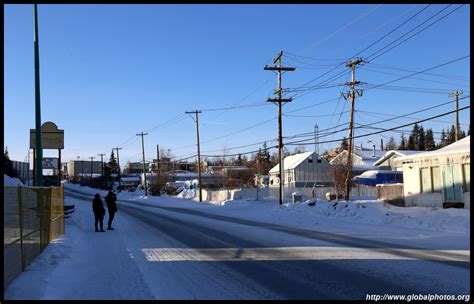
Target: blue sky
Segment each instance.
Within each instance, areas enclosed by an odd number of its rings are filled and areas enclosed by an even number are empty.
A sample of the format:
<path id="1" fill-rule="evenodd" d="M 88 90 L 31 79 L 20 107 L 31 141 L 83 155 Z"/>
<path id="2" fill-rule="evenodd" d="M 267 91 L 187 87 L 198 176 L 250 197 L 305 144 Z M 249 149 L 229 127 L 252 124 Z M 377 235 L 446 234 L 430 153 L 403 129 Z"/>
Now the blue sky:
<path id="1" fill-rule="evenodd" d="M 392 30 L 427 5 L 338 5 L 39 5 L 39 27 L 42 122 L 52 121 L 65 131 L 65 145 L 63 161 L 106 153 L 108 158 L 112 148 L 121 145 L 120 162 L 141 160 L 141 140 L 135 134 L 152 128 L 168 121 L 177 122 L 167 127 L 150 130 L 145 138 L 146 159 L 156 158 L 156 143 L 179 158 L 195 154 L 195 122 L 183 113 L 190 110 L 221 108 L 264 102 L 278 85 L 275 73 L 262 70 L 280 50 L 289 52 L 283 64 L 295 66 L 297 71 L 283 74 L 283 88 L 295 88 L 331 69 L 331 65 L 342 62 Z M 33 5 L 4 5 L 4 52 L 4 142 L 13 160 L 24 160 L 28 152 L 29 129 L 34 127 L 34 86 Z M 371 85 L 383 83 L 411 73 L 406 71 L 388 69 L 384 66 L 420 71 L 470 54 L 470 6 L 466 5 L 399 46 L 356 70 L 356 78 Z M 377 112 L 393 115 L 408 113 L 450 100 L 443 90 L 463 90 L 465 96 L 469 94 L 469 73 L 470 57 L 429 72 L 457 77 L 416 75 L 424 80 L 409 78 L 390 84 L 394 86 L 434 88 L 438 94 L 375 89 L 366 91 L 356 102 L 356 110 Z M 222 154 L 224 149 L 277 138 L 277 107 L 268 103 L 260 106 L 218 111 L 203 111 L 199 118 L 203 154 Z M 297 115 L 325 117 L 302 117 L 284 116 L 283 121 L 283 136 L 312 131 L 316 122 L 323 129 L 349 120 L 349 104 L 341 99 L 292 113 Z M 284 112 L 310 106 L 340 96 L 340 86 L 314 91 L 284 106 Z M 360 55 L 363 59 L 447 6 L 432 5 L 411 21 Z M 422 125 L 438 131 L 449 126 L 455 121 L 453 114 Z M 355 115 L 356 123 L 370 123 L 389 117 L 360 112 Z M 355 140 L 356 144 L 370 145 L 367 140 L 379 142 L 391 135 L 399 140 L 400 133 L 389 133 Z M 452 110 L 453 104 L 414 115 L 421 118 Z M 212 140 L 273 118 L 270 122 L 224 138 Z M 414 121 L 400 119 L 375 126 L 384 128 Z M 469 109 L 460 113 L 460 123 L 470 124 Z M 252 151 L 260 146 L 256 145 L 226 152 Z M 348 81 L 345 74 L 329 83 L 338 84 Z M 324 139 L 338 139 L 348 134 L 344 132 Z M 45 150 L 44 156 L 55 156 L 57 151 Z M 441 13 L 439 17 L 460 5 L 453 5 Z M 321 151 L 338 144 L 323 144 Z M 356 135 L 374 131 L 358 129 Z M 470 99 L 463 99 L 459 105 L 467 105 Z M 340 68 L 331 75 L 348 68 Z"/>

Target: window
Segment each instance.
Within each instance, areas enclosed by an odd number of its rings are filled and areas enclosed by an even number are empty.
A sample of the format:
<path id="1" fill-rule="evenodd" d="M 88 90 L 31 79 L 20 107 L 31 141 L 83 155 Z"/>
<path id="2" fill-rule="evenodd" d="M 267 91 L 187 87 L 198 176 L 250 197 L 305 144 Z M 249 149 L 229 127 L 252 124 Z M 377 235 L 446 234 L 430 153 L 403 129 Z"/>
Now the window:
<path id="1" fill-rule="evenodd" d="M 317 163 L 322 163 L 322 159 L 317 159 Z"/>
<path id="2" fill-rule="evenodd" d="M 420 169 L 421 185 L 421 193 L 431 193 L 431 186 L 430 169 L 428 168 L 422 168 Z"/>
<path id="3" fill-rule="evenodd" d="M 438 167 L 432 167 L 431 169 L 432 183 L 433 181 L 432 187 L 433 185 L 433 192 L 437 193 L 441 193 L 441 179 L 440 168 Z"/>
<path id="4" fill-rule="evenodd" d="M 461 167 L 463 167 L 463 177 L 464 175 L 463 188 L 464 192 L 470 192 L 470 164 L 465 164 Z"/>
<path id="5" fill-rule="evenodd" d="M 308 157 L 308 163 L 313 163 L 313 160 L 311 156 L 309 159 Z"/>

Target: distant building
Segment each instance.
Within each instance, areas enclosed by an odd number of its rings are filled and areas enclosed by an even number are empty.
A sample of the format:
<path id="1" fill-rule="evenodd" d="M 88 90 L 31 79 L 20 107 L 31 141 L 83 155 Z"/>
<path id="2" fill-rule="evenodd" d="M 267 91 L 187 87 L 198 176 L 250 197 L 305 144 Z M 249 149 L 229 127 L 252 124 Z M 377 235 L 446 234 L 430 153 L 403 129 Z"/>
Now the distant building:
<path id="1" fill-rule="evenodd" d="M 124 168 L 123 173 L 125 174 L 136 173 L 140 174 L 143 173 L 143 162 L 127 162 L 127 163 Z M 150 166 L 150 163 L 146 163 L 145 161 L 145 170 L 149 170 Z"/>
<path id="2" fill-rule="evenodd" d="M 100 176 L 102 173 L 102 165 L 101 161 L 96 161 L 76 160 L 70 160 L 67 164 L 67 174 L 69 179 L 73 179 L 75 177 L 82 177 L 89 178 L 92 170 L 93 177 Z"/>
<path id="3" fill-rule="evenodd" d="M 379 160 L 384 155 L 384 151 L 373 149 L 364 148 L 355 146 L 352 155 L 352 172 L 357 173 L 361 173 L 368 170 L 375 170 L 380 168 L 375 166 L 375 162 Z M 348 152 L 347 150 L 344 150 L 330 160 L 330 165 L 338 165 L 347 164 Z"/>
<path id="4" fill-rule="evenodd" d="M 329 163 L 319 155 L 314 152 L 305 152 L 285 157 L 283 161 L 284 175 L 284 184 L 293 187 L 312 187 L 314 184 L 319 185 L 330 185 L 332 182 Z M 280 181 L 279 174 L 279 164 L 278 164 L 269 171 L 269 186 L 279 185 Z"/>
<path id="5" fill-rule="evenodd" d="M 403 170 L 403 194 L 406 206 L 421 206 L 440 207 L 461 206 L 470 209 L 470 135 L 456 142 L 438 150 L 414 154 L 402 157 L 398 157 L 394 159 L 397 166 L 402 166 Z"/>
<path id="6" fill-rule="evenodd" d="M 28 162 L 24 162 L 16 161 L 12 160 L 13 169 L 19 178 L 25 183 L 26 183 L 29 177 L 29 164 Z"/>

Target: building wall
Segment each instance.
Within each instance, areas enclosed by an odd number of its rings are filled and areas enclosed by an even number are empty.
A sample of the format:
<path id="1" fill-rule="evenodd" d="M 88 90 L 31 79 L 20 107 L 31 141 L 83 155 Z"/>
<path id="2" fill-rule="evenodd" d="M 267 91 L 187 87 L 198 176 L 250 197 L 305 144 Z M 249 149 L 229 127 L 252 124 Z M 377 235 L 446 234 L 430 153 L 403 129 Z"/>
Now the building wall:
<path id="1" fill-rule="evenodd" d="M 67 165 L 67 170 L 69 178 L 71 178 L 75 176 L 75 175 L 79 175 L 84 174 L 84 175 L 91 174 L 91 161 L 81 160 L 70 160 Z M 100 161 L 93 161 L 92 164 L 92 174 L 101 174 L 102 172 L 102 165 Z"/>
<path id="2" fill-rule="evenodd" d="M 470 192 L 467 192 L 463 193 L 464 208 L 466 209 L 470 209 Z"/>

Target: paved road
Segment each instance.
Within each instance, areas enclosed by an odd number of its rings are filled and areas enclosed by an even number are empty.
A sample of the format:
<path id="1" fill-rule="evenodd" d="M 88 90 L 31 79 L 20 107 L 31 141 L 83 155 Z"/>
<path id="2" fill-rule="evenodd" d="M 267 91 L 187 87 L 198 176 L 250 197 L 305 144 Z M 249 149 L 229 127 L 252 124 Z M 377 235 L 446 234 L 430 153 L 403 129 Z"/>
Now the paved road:
<path id="1" fill-rule="evenodd" d="M 367 294 L 469 294 L 470 252 L 427 250 L 338 234 L 259 222 L 176 207 L 155 206 L 145 209 L 122 203 L 119 209 L 156 233 L 157 237 L 141 241 L 140 246 L 151 266 L 149 270 L 161 271 L 166 267 L 173 267 L 180 272 L 179 276 L 186 276 L 189 283 L 177 288 L 184 288 L 181 294 L 192 293 L 188 297 L 200 299 L 209 298 L 209 289 L 221 288 L 218 298 L 225 297 L 227 289 L 230 298 L 255 299 L 365 299 Z M 196 268 L 211 278 L 214 270 L 217 277 L 227 276 L 234 279 L 236 286 L 229 286 L 224 282 L 197 282 Z M 66 196 L 90 201 L 92 197 L 81 195 L 74 191 L 66 190 Z M 163 244 L 165 239 L 173 242 L 172 248 Z M 143 203 L 133 202 L 138 205 Z"/>

